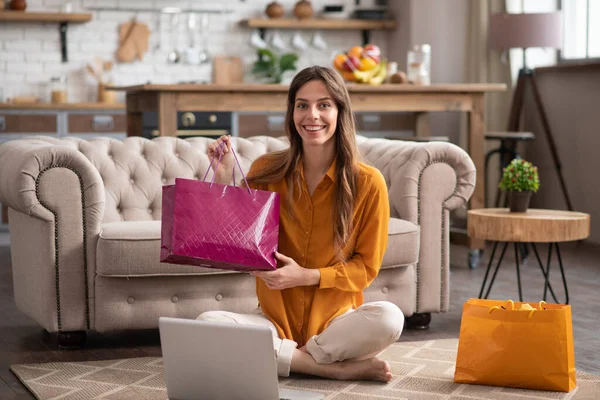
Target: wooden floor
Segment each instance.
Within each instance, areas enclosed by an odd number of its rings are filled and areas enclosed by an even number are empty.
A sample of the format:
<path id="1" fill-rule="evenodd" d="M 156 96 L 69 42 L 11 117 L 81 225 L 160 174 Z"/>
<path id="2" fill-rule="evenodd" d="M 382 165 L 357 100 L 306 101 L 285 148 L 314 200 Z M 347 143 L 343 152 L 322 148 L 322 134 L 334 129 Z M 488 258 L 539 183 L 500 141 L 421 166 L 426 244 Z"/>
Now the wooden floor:
<path id="1" fill-rule="evenodd" d="M 77 361 L 152 356 L 161 356 L 158 331 L 117 332 L 109 335 L 89 334 L 85 349 L 73 351 L 62 351 L 57 349 L 56 336 L 47 334 L 31 320 L 16 309 L 13 298 L 12 279 L 9 247 L 0 241 L 0 327 L 0 399 L 29 399 L 33 398 L 9 370 L 10 364 L 61 361 Z M 600 310 L 597 305 L 600 298 L 600 248 L 587 245 L 571 244 L 560 247 L 566 269 L 573 312 L 576 368 L 580 370 L 600 374 Z M 482 263 L 477 269 L 472 270 L 467 267 L 467 251 L 463 246 L 451 245 L 451 310 L 447 313 L 433 316 L 430 329 L 423 331 L 405 331 L 400 340 L 421 340 L 458 337 L 462 305 L 470 296 L 477 298 L 491 249 L 485 252 Z M 518 300 L 517 282 L 514 264 L 514 251 L 509 251 L 499 272 L 490 298 Z M 525 301 L 539 301 L 542 296 L 542 275 L 533 254 L 521 268 L 524 297 Z M 551 273 L 553 285 L 558 293 L 560 302 L 564 300 L 558 267 Z M 548 248 L 544 247 L 542 251 L 544 257 Z"/>

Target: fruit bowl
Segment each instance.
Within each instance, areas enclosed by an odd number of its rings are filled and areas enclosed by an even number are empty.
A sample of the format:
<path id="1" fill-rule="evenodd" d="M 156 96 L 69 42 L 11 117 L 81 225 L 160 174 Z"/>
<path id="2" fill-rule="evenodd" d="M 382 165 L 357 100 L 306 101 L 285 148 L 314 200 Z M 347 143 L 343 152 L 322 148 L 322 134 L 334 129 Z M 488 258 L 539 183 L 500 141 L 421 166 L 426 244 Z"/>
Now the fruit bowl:
<path id="1" fill-rule="evenodd" d="M 346 82 L 350 82 L 363 84 L 378 85 L 382 84 L 387 76 L 387 61 L 381 57 L 381 52 L 379 46 L 372 44 L 368 44 L 363 47 L 359 46 L 355 46 L 344 53 L 337 54 L 333 61 L 333 66 L 342 76 Z"/>

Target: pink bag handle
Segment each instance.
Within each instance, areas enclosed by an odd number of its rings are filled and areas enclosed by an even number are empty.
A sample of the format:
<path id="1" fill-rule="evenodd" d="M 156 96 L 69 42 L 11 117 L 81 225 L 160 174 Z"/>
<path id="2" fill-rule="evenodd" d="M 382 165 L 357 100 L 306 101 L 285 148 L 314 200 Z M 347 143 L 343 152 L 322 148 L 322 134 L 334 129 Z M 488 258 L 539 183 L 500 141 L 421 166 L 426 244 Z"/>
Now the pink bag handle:
<path id="1" fill-rule="evenodd" d="M 236 154 L 232 146 L 231 150 L 237 165 L 241 173 L 247 188 L 248 192 L 251 193 L 246 177 L 242 169 Z M 210 188 L 212 188 L 216 175 L 216 170 L 220 163 L 223 154 L 224 153 L 220 152 L 215 168 L 213 170 L 213 176 L 211 181 Z M 215 157 L 214 153 L 210 164 L 202 181 L 206 181 L 206 178 L 213 164 Z M 235 166 L 232 172 L 234 185 L 235 187 Z M 219 146 L 221 149 L 224 143 L 225 142 L 221 142 Z"/>

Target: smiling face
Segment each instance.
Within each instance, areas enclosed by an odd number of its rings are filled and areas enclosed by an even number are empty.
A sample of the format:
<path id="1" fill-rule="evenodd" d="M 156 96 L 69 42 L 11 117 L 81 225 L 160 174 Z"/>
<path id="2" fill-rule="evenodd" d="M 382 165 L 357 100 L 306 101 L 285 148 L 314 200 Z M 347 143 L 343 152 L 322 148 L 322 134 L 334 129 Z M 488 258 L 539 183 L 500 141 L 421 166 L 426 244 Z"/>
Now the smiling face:
<path id="1" fill-rule="evenodd" d="M 311 80 L 303 85 L 297 92 L 294 105 L 293 118 L 294 125 L 302 140 L 304 146 L 318 145 L 322 145 L 330 141 L 336 132 L 338 113 L 338 108 L 333 98 L 321 80 Z"/>

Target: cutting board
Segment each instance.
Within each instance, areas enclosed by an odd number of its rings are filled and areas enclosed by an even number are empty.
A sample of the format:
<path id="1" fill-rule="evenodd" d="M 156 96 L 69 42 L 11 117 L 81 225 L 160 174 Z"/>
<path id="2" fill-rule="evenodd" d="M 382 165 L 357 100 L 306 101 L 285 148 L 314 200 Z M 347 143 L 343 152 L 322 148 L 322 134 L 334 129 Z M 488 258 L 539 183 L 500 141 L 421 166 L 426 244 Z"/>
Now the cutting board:
<path id="1" fill-rule="evenodd" d="M 213 83 L 218 84 L 228 84 L 243 83 L 243 65 L 240 57 L 213 57 Z"/>
<path id="2" fill-rule="evenodd" d="M 119 41 L 120 45 L 116 55 L 117 60 L 124 63 L 133 62 L 136 58 L 143 61 L 143 55 L 148 49 L 148 42 L 151 31 L 144 23 L 137 22 L 134 17 L 130 22 L 122 23 L 119 29 Z"/>

